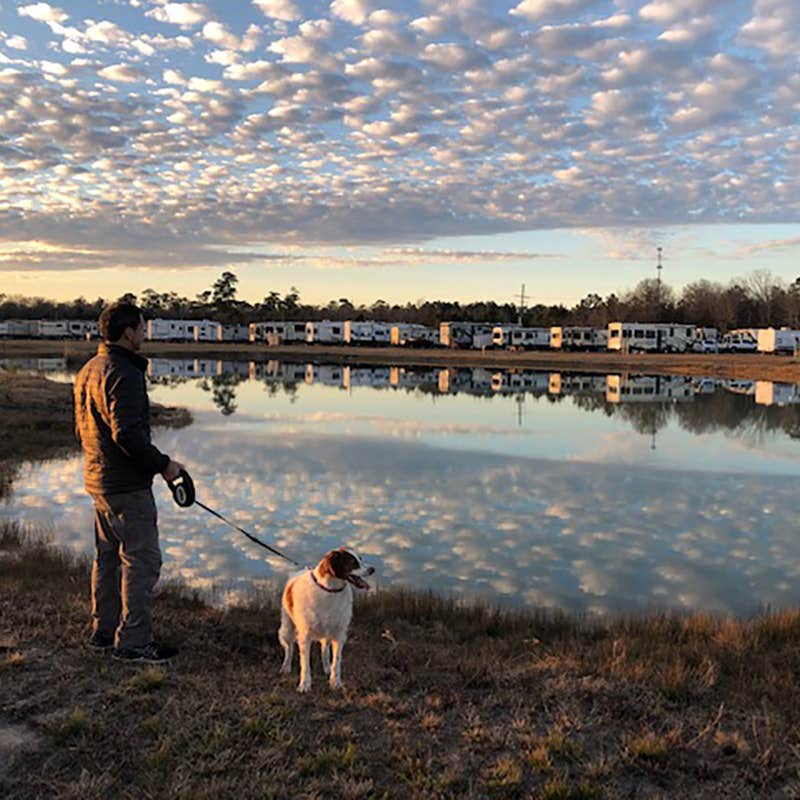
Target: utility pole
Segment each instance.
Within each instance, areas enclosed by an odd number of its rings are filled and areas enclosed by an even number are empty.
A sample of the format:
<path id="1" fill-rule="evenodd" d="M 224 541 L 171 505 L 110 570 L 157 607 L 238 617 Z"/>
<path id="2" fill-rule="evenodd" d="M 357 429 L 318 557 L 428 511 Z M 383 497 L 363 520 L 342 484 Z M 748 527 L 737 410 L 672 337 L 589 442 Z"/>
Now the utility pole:
<path id="1" fill-rule="evenodd" d="M 522 326 L 523 319 L 523 315 L 525 308 L 525 284 L 523 283 L 521 287 L 521 293 L 516 296 L 520 301 L 518 307 L 518 324 Z"/>
<path id="2" fill-rule="evenodd" d="M 657 311 L 658 321 L 661 321 L 661 281 L 662 259 L 662 247 L 658 245 L 657 250 Z"/>

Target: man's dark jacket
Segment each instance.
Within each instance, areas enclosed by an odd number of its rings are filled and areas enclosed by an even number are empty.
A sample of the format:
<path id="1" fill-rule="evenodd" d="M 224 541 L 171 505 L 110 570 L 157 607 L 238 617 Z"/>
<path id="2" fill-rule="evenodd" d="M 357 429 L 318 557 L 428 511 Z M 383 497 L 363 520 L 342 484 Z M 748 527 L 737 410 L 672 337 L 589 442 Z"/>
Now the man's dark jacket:
<path id="1" fill-rule="evenodd" d="M 155 474 L 163 472 L 171 459 L 151 444 L 149 420 L 149 405 L 144 374 L 148 363 L 146 359 L 122 346 L 99 344 L 97 355 L 85 364 L 77 376 L 74 389 L 76 433 L 82 445 L 84 456 L 84 474 L 86 490 L 91 494 L 109 495 L 149 488 Z"/>

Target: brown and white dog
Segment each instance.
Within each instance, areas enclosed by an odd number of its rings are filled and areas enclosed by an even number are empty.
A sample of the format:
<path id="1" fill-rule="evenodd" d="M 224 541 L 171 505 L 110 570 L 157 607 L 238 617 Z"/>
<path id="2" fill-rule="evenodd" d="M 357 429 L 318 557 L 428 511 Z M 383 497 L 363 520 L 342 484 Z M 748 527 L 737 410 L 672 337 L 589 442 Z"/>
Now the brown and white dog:
<path id="1" fill-rule="evenodd" d="M 306 692 L 311 688 L 310 653 L 312 641 L 320 641 L 323 667 L 332 689 L 341 688 L 341 670 L 342 654 L 352 613 L 354 587 L 369 590 L 369 584 L 357 573 L 362 567 L 354 554 L 345 548 L 329 551 L 313 569 L 301 571 L 289 579 L 283 591 L 281 621 L 278 636 L 285 653 L 281 673 L 291 673 L 293 646 L 297 642 L 300 658 L 300 679 L 297 691 Z M 370 567 L 362 571 L 370 576 L 375 569 Z"/>

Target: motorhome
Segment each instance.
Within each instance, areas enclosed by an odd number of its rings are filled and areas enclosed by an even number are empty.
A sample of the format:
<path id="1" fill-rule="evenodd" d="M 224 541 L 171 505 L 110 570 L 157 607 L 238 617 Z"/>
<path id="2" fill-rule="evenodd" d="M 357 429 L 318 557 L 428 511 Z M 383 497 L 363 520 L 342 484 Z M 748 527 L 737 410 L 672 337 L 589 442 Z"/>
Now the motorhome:
<path id="1" fill-rule="evenodd" d="M 796 353 L 800 348 L 800 330 L 795 330 L 787 328 L 773 329 L 775 328 L 758 329 L 757 348 L 759 352 L 770 353 Z"/>
<path id="2" fill-rule="evenodd" d="M 344 322 L 323 320 L 325 321 L 310 321 L 306 323 L 306 341 L 310 344 L 340 344 L 344 343 Z"/>
<path id="3" fill-rule="evenodd" d="M 695 326 L 681 323 L 635 323 L 613 322 L 608 325 L 608 349 L 629 353 L 650 351 L 655 352 L 685 352 L 691 348 L 695 338 Z"/>
<path id="4" fill-rule="evenodd" d="M 392 324 L 390 335 L 390 341 L 393 346 L 410 347 L 430 347 L 438 345 L 439 341 L 439 332 L 435 329 L 421 324 L 407 323 Z"/>
<path id="5" fill-rule="evenodd" d="M 758 330 L 749 328 L 747 329 L 736 329 L 729 331 L 721 337 L 718 346 L 719 352 L 756 352 L 758 348 Z"/>
<path id="6" fill-rule="evenodd" d="M 544 349 L 550 346 L 551 329 L 540 327 L 526 327 L 502 325 L 493 327 L 492 336 L 492 343 L 494 347 L 515 350 Z"/>
<path id="7" fill-rule="evenodd" d="M 551 349 L 572 350 L 606 350 L 608 339 L 608 330 L 581 326 L 555 326 L 550 328 L 550 345 Z"/>
<path id="8" fill-rule="evenodd" d="M 439 328 L 439 341 L 442 346 L 452 348 L 479 348 L 491 345 L 493 329 L 496 323 L 448 322 L 441 322 Z"/>
<path id="9" fill-rule="evenodd" d="M 356 321 L 346 320 L 344 323 L 344 343 L 352 345 L 389 345 L 391 342 L 391 323 L 376 321 Z"/>

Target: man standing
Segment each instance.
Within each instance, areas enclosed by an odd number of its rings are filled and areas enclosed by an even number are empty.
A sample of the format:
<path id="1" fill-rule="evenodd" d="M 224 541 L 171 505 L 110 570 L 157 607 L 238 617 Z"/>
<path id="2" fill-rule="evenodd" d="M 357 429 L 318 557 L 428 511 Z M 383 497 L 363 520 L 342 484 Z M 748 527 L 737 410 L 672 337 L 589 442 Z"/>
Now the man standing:
<path id="1" fill-rule="evenodd" d="M 93 497 L 95 516 L 95 554 L 91 574 L 92 630 L 88 646 L 98 650 L 112 649 L 113 658 L 130 662 L 163 663 L 177 654 L 176 650 L 153 641 L 152 626 L 153 593 L 162 562 L 158 538 L 157 513 L 152 491 L 152 478 L 159 472 L 167 481 L 176 478 L 184 467 L 151 444 L 148 399 L 145 378 L 147 360 L 137 354 L 145 335 L 145 321 L 139 308 L 131 303 L 117 302 L 103 309 L 98 322 L 103 340 L 96 355 L 84 365 L 77 377 L 74 389 L 76 431 L 83 449 L 85 489 Z"/>

